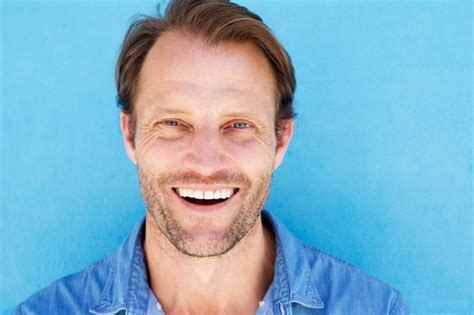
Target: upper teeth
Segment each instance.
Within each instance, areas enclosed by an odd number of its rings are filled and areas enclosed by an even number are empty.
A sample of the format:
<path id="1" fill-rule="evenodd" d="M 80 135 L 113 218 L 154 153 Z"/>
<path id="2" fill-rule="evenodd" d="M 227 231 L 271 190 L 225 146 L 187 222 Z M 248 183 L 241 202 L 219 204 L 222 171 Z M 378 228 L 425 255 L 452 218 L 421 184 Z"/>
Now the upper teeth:
<path id="1" fill-rule="evenodd" d="M 182 188 L 177 188 L 177 190 L 178 194 L 182 197 L 188 197 L 196 199 L 225 199 L 230 198 L 233 194 L 233 189 L 230 188 L 226 189 L 220 189 L 213 191 L 207 190 L 207 191 Z"/>

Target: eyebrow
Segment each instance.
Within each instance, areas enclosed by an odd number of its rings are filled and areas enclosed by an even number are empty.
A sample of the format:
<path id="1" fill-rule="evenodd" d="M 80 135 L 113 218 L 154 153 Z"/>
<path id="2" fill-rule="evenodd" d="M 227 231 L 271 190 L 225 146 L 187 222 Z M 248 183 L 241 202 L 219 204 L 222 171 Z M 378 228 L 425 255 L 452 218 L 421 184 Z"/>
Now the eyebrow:
<path id="1" fill-rule="evenodd" d="M 156 104 L 151 104 L 150 108 L 153 108 L 153 110 L 161 113 L 168 114 L 190 114 L 190 112 L 186 110 L 177 108 L 163 108 Z M 255 117 L 255 118 L 263 120 L 263 116 L 260 113 L 242 110 L 241 111 L 237 110 L 228 113 L 224 113 L 223 116 L 228 117 L 244 116 Z"/>
<path id="2" fill-rule="evenodd" d="M 223 117 L 227 118 L 238 117 L 242 117 L 249 118 L 261 124 L 267 123 L 265 117 L 258 113 L 243 110 L 239 111 L 240 110 L 235 110 L 228 113 L 223 113 Z M 151 112 L 157 112 L 161 114 L 168 115 L 189 115 L 190 112 L 182 109 L 172 108 L 162 108 L 156 104 L 152 104 L 154 109 L 148 112 L 147 115 Z"/>
<path id="3" fill-rule="evenodd" d="M 152 106 L 148 107 L 151 109 L 149 111 L 162 113 L 163 114 L 179 114 L 184 115 L 189 114 L 189 112 L 185 110 L 181 109 L 171 108 L 163 108 L 156 104 L 149 104 Z"/>
<path id="4" fill-rule="evenodd" d="M 259 120 L 264 121 L 264 118 L 260 113 L 247 111 L 232 111 L 234 112 L 226 113 L 223 115 L 226 117 L 245 116 L 255 118 Z"/>

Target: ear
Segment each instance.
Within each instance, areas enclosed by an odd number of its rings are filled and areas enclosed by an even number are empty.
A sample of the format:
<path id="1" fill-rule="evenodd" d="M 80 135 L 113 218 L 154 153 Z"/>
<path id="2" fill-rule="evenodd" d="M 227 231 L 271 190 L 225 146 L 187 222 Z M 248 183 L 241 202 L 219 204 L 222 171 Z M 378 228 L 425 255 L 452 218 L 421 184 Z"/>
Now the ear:
<path id="1" fill-rule="evenodd" d="M 278 168 L 283 161 L 284 156 L 286 152 L 292 137 L 294 130 L 294 119 L 289 119 L 284 122 L 280 128 L 280 130 L 277 134 L 277 141 L 275 157 L 274 162 L 274 171 Z"/>
<path id="2" fill-rule="evenodd" d="M 130 116 L 122 111 L 120 115 L 120 125 L 125 148 L 127 152 L 129 159 L 135 164 L 136 164 L 135 149 L 134 140 L 132 136 L 132 134 L 129 128 Z"/>

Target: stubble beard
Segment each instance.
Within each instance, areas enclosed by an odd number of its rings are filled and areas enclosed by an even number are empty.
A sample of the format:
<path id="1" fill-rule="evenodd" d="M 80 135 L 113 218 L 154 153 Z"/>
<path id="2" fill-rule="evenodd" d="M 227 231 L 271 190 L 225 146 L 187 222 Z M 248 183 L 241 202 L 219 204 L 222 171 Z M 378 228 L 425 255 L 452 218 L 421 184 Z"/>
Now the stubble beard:
<path id="1" fill-rule="evenodd" d="M 254 227 L 268 197 L 271 183 L 272 169 L 261 173 L 256 182 L 250 181 L 247 177 L 239 173 L 219 172 L 208 177 L 203 177 L 194 173 L 171 174 L 170 173 L 155 175 L 139 166 L 138 171 L 141 191 L 148 210 L 162 234 L 171 242 L 178 251 L 191 257 L 213 257 L 223 255 L 232 249 Z M 208 237 L 205 242 L 197 241 L 192 234 L 185 231 L 177 218 L 179 209 L 172 209 L 167 201 L 166 192 L 162 187 L 168 187 L 176 183 L 183 187 L 187 184 L 238 184 L 246 189 L 238 193 L 245 193 L 236 213 L 230 224 L 223 232 Z"/>

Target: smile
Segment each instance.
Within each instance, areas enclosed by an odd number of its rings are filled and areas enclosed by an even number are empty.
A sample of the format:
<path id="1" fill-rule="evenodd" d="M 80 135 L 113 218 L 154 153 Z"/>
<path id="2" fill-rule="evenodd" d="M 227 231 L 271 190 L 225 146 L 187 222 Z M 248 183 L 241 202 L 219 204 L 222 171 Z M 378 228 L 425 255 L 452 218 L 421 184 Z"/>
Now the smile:
<path id="1" fill-rule="evenodd" d="M 237 188 L 224 188 L 209 190 L 204 190 L 188 188 L 174 187 L 173 190 L 177 195 L 186 201 L 193 204 L 198 205 L 212 205 L 216 204 L 221 203 L 229 199 L 237 193 L 239 189 Z"/>

